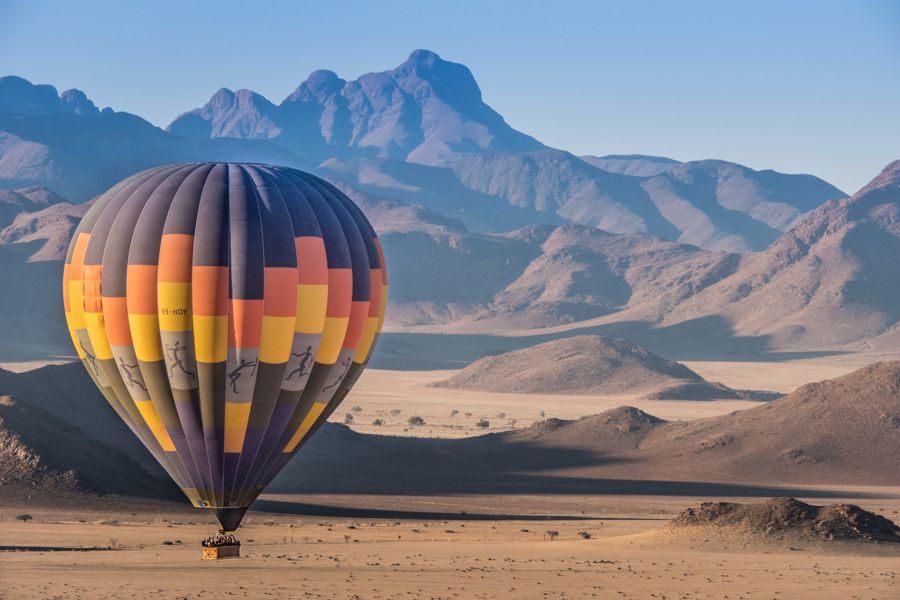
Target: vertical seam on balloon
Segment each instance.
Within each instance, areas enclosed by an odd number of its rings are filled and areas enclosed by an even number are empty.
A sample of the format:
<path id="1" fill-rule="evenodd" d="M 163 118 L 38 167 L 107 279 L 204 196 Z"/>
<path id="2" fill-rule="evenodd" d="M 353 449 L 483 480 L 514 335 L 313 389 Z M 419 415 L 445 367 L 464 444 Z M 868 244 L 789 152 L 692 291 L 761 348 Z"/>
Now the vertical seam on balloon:
<path id="1" fill-rule="evenodd" d="M 249 504 L 252 500 L 253 491 L 258 480 L 258 474 L 254 476 L 254 467 L 257 463 L 260 451 L 264 446 L 272 422 L 272 418 L 278 407 L 278 401 L 282 391 L 280 383 L 273 400 L 272 410 L 269 414 L 260 437 L 260 441 L 255 449 L 246 473 L 241 483 L 238 500 L 239 505 Z M 281 212 L 287 215 L 287 223 L 283 225 L 289 229 L 290 248 L 294 253 L 294 278 L 297 278 L 297 266 L 299 258 L 296 254 L 293 226 L 290 220 L 291 216 L 284 195 L 277 187 L 274 179 L 261 169 L 254 170 L 272 192 L 269 197 L 270 202 L 280 202 Z M 262 240 L 264 257 L 266 253 L 266 242 L 265 229 L 262 225 L 262 217 L 260 222 L 263 233 Z M 262 467 L 265 467 L 272 451 L 268 451 L 263 458 Z M 297 318 L 296 301 L 293 303 L 295 324 Z M 295 327 L 291 327 L 291 341 L 292 345 L 295 334 Z M 258 392 L 254 389 L 254 403 Z M 264 279 L 267 273 L 264 265 Z M 296 294 L 296 281 L 294 281 L 294 289 Z M 264 302 L 266 301 L 264 284 Z M 253 410 L 251 405 L 251 416 Z"/>
<path id="2" fill-rule="evenodd" d="M 180 331 L 181 335 L 192 338 L 193 346 L 188 346 L 185 353 L 193 359 L 193 364 L 197 365 L 196 354 L 196 341 L 194 337 L 192 298 L 193 283 L 191 279 L 191 270 L 193 266 L 193 249 L 196 235 L 197 215 L 204 186 L 214 167 L 207 164 L 196 164 L 191 171 L 174 193 L 165 216 L 161 238 L 161 245 L 166 235 L 184 235 L 180 234 L 165 233 L 181 189 L 189 181 L 193 185 L 202 177 L 200 184 L 200 193 L 196 200 L 192 200 L 192 194 L 187 194 L 188 199 L 181 202 L 193 202 L 194 217 L 191 226 L 193 233 L 191 240 L 191 253 L 185 258 L 191 262 L 187 275 L 187 284 L 190 291 L 187 300 L 188 307 L 191 311 L 190 318 L 185 320 L 190 327 L 190 334 L 185 330 Z M 200 479 L 195 487 L 206 506 L 212 506 L 216 505 L 214 487 L 208 490 L 204 478 L 208 480 L 212 486 L 213 474 L 211 470 L 205 436 L 203 432 L 202 408 L 199 387 L 186 390 L 178 390 L 182 393 L 186 392 L 189 399 L 189 405 L 186 410 L 193 410 L 195 402 L 200 413 L 198 424 L 200 428 L 205 469 L 198 460 L 199 452 L 195 452 L 193 445 L 194 441 L 188 441 L 187 445 L 197 473 Z M 178 415 L 182 429 L 186 435 L 187 430 L 179 412 Z M 201 170 L 208 167 L 206 174 L 202 176 Z M 201 174 L 192 179 L 197 173 Z M 179 210 L 183 205 L 178 205 Z"/>
<path id="3" fill-rule="evenodd" d="M 194 474 L 191 470 L 191 466 L 194 466 L 196 472 L 196 465 L 189 464 L 178 448 L 175 441 L 178 437 L 172 435 L 163 421 L 163 426 L 166 430 L 175 445 L 174 456 L 172 462 L 174 468 L 180 468 L 183 478 L 185 484 L 181 486 L 183 492 L 194 502 L 200 500 Z M 160 350 L 160 360 L 152 362 L 160 362 L 162 366 L 157 366 L 157 371 L 161 370 L 165 375 L 166 365 L 166 361 L 159 324 L 158 288 L 159 284 L 159 253 L 157 253 L 155 264 L 152 266 L 155 271 L 155 277 L 153 281 L 152 293 L 156 307 L 156 311 L 151 315 L 145 315 L 152 318 L 155 323 L 155 330 L 158 337 L 156 341 Z M 165 393 L 163 398 L 156 394 L 151 394 L 151 401 L 156 408 L 157 403 L 171 403 L 170 407 L 179 421 L 180 428 L 180 417 L 177 411 L 177 407 L 168 382 L 168 378 L 166 378 L 166 384 L 160 384 L 160 388 L 165 388 Z M 166 216 L 173 200 L 178 191 L 196 167 L 196 165 L 183 166 L 174 172 L 181 173 L 187 170 L 187 174 L 172 193 L 167 195 L 168 206 L 163 214 L 159 234 L 161 238 Z M 146 201 L 135 224 L 135 228 L 130 246 L 134 243 L 135 234 L 140 231 L 141 218 L 147 208 L 147 203 Z M 133 341 L 135 338 L 131 318 L 129 318 L 129 326 Z M 154 374 L 148 373 L 144 373 L 144 369 L 140 368 L 145 381 L 152 378 L 147 376 Z M 132 266 L 130 260 L 130 247 L 128 266 Z M 167 176 L 160 184 L 168 180 Z M 152 198 L 152 193 L 147 199 L 148 201 Z M 193 490 L 193 495 L 187 492 Z M 126 271 L 126 279 L 128 275 L 128 271 Z"/>
<path id="4" fill-rule="evenodd" d="M 241 464 L 244 457 L 244 450 L 247 440 L 247 434 L 250 424 L 250 416 L 256 394 L 258 379 L 254 378 L 252 391 L 247 408 L 247 421 L 243 425 L 244 429 L 241 441 L 241 448 L 235 459 L 233 478 L 227 495 L 225 504 L 233 505 L 239 498 L 237 487 Z M 239 163 L 234 166 L 240 171 L 241 177 L 247 188 L 247 202 L 256 204 L 250 204 L 249 208 L 255 208 L 256 214 L 260 214 L 259 196 L 251 177 L 247 172 L 245 164 Z M 257 222 L 258 230 L 256 234 L 261 245 L 264 239 L 261 216 Z M 261 256 L 263 276 L 263 284 L 264 286 L 265 268 L 264 256 Z M 259 360 L 259 344 L 257 341 L 256 347 L 257 355 L 256 362 L 258 370 Z M 232 267 L 231 262 L 232 255 L 229 251 L 229 271 Z M 229 213 L 229 227 L 231 227 L 231 217 Z M 248 223 L 247 230 L 249 235 L 250 228 Z M 249 236 L 246 243 L 251 244 Z M 230 307 L 233 302 L 229 302 Z"/>
<path id="5" fill-rule="evenodd" d="M 195 454 L 192 442 L 187 436 L 187 431 L 185 424 L 179 411 L 175 399 L 175 395 L 169 382 L 170 396 L 175 407 L 178 420 L 183 434 L 185 434 L 185 446 L 187 450 L 195 472 L 198 478 L 194 483 L 193 489 L 195 490 L 198 497 L 206 506 L 212 506 L 208 496 L 208 490 L 205 489 L 204 480 L 200 464 Z M 161 236 L 160 242 L 162 245 L 162 238 L 166 235 L 165 231 L 168 220 L 177 199 L 182 188 L 191 178 L 196 173 L 206 165 L 202 164 L 193 164 L 192 169 L 174 192 L 163 220 L 163 227 L 160 234 Z M 159 289 L 160 280 L 159 257 L 157 263 L 157 294 Z M 160 344 L 163 345 L 162 334 L 162 329 L 160 326 Z M 163 357 L 163 363 L 168 367 L 164 352 Z M 157 308 L 157 318 L 159 313 L 159 305 Z M 191 398 L 194 394 L 189 390 Z M 196 357 L 194 357 L 194 362 L 196 365 Z M 190 410 L 189 406 L 186 410 Z"/>

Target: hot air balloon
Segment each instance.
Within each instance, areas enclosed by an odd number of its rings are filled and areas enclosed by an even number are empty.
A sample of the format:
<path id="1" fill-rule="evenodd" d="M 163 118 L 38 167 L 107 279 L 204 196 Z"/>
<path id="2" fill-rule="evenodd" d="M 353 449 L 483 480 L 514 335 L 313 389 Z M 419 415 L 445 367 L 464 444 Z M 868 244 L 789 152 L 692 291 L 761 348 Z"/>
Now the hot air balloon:
<path id="1" fill-rule="evenodd" d="M 97 199 L 76 229 L 64 264 L 63 293 L 66 317 L 74 346 L 89 374 L 110 404 L 197 508 L 213 509 L 224 531 L 234 531 L 256 497 L 344 399 L 368 363 L 384 319 L 387 287 L 383 253 L 371 223 L 348 197 L 326 181 L 295 169 L 257 164 L 201 163 L 157 167 L 126 178 Z"/>

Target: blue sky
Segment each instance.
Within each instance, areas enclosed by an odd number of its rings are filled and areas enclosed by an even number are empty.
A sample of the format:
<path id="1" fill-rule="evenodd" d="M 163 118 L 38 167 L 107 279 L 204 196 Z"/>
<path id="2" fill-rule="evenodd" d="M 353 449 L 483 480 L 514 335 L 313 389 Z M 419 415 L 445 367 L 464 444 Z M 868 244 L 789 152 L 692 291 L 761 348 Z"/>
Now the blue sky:
<path id="1" fill-rule="evenodd" d="M 900 1 L 619 2 L 399 2 L 215 2 L 155 0 L 151 2 L 0 0 L 0 74 L 16 74 L 38 82 L 82 89 L 99 105 L 134 112 L 163 127 L 180 112 L 202 104 L 218 87 L 251 88 L 278 103 L 315 69 L 330 68 L 346 79 L 396 66 L 415 48 L 426 48 L 471 67 L 486 99 L 513 126 L 549 144 L 578 154 L 641 153 L 665 155 L 679 159 L 722 158 L 761 168 L 817 174 L 851 193 L 871 179 L 887 162 L 900 157 Z"/>

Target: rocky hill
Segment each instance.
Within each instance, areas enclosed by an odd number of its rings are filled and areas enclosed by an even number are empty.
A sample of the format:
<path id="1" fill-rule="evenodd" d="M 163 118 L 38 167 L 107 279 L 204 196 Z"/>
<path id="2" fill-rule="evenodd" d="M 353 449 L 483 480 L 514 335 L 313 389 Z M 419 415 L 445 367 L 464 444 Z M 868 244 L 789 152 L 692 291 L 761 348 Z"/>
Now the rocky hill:
<path id="1" fill-rule="evenodd" d="M 448 379 L 435 385 L 439 387 L 510 393 L 599 393 L 648 392 L 661 399 L 693 399 L 738 398 L 738 393 L 723 385 L 707 383 L 698 374 L 679 363 L 665 359 L 637 345 L 622 339 L 610 339 L 597 336 L 576 336 L 548 342 L 494 356 L 489 356 L 476 361 Z M 684 386 L 689 386 L 689 392 L 685 393 Z"/>
<path id="2" fill-rule="evenodd" d="M 762 503 L 744 504 L 725 502 L 706 502 L 686 510 L 670 522 L 669 531 L 700 529 L 704 534 L 736 535 L 755 538 L 831 542 L 871 542 L 900 543 L 900 527 L 890 520 L 851 504 L 815 506 L 790 498 L 774 498 Z"/>

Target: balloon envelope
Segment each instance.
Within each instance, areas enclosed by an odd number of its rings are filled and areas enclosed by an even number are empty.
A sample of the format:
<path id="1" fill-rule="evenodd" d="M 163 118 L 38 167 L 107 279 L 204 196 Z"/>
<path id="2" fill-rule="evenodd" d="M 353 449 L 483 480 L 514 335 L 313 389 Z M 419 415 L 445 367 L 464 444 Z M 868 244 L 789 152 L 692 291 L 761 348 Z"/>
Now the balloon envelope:
<path id="1" fill-rule="evenodd" d="M 122 419 L 152 453 L 195 506 L 215 509 L 224 529 L 233 531 L 254 499 L 341 402 L 366 366 L 383 323 L 387 289 L 382 250 L 372 227 L 355 203 L 329 183 L 294 169 L 252 164 L 207 163 L 161 166 L 127 178 L 99 197 L 76 229 L 64 264 L 63 291 L 66 316 L 73 343 L 90 376 Z"/>

